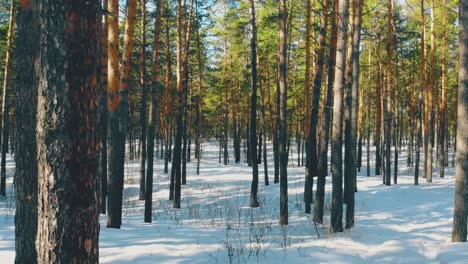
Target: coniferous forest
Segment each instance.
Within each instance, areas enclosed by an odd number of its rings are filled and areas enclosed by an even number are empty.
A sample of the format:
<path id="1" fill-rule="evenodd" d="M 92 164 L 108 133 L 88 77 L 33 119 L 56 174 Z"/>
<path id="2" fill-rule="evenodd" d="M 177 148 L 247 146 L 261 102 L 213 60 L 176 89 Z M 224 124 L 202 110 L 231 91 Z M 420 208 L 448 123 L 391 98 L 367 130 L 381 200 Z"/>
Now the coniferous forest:
<path id="1" fill-rule="evenodd" d="M 66 0 L 4 0 L 0 4 L 0 263 L 36 264 L 53 263 L 467 263 L 468 234 L 468 0 Z"/>

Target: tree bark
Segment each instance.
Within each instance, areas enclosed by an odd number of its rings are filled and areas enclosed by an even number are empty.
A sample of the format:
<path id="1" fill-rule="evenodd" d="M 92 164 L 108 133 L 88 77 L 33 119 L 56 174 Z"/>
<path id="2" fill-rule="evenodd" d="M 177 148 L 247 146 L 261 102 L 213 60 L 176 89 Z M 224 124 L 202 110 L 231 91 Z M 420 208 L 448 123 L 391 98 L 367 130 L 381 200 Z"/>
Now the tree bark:
<path id="1" fill-rule="evenodd" d="M 256 133 L 257 127 L 257 85 L 258 81 L 257 70 L 257 45 L 256 47 L 257 37 L 256 26 L 255 7 L 254 0 L 249 0 L 249 5 L 250 21 L 252 29 L 252 37 L 250 42 L 251 54 L 251 82 L 252 88 L 250 108 L 250 120 L 251 120 L 249 129 L 250 145 L 249 149 L 251 152 L 252 175 L 252 179 L 250 197 L 250 207 L 258 207 L 259 204 L 257 196 L 258 188 L 258 169 L 257 146 L 257 137 Z"/>
<path id="2" fill-rule="evenodd" d="M 99 156 L 99 167 L 98 171 L 100 180 L 100 206 L 101 204 L 100 212 L 105 215 L 107 211 L 107 188 L 108 180 L 107 182 L 108 172 L 108 149 L 107 145 L 108 133 L 108 107 L 107 103 L 108 93 L 108 16 L 103 16 L 103 24 L 101 28 L 102 33 L 101 40 L 102 44 L 101 69 L 100 77 L 101 84 L 99 98 L 99 113 L 100 135 L 100 144 L 101 146 Z M 102 5 L 106 9 L 108 5 L 108 0 L 104 0 Z"/>
<path id="3" fill-rule="evenodd" d="M 288 153 L 286 149 L 288 135 L 287 130 L 287 44 L 287 34 L 286 23 L 287 15 L 286 0 L 279 0 L 279 44 L 278 55 L 279 59 L 278 70 L 278 102 L 279 108 L 277 114 L 279 118 L 278 125 L 278 149 L 279 159 L 280 193 L 280 219 L 279 221 L 280 225 L 288 225 L 288 184 L 287 175 Z"/>
<path id="4" fill-rule="evenodd" d="M 121 130 L 120 121 L 121 98 L 126 91 L 122 91 L 120 87 L 119 47 L 119 35 L 118 24 L 119 4 L 118 0 L 108 0 L 108 11 L 111 13 L 108 17 L 108 70 L 108 98 L 109 120 L 109 147 L 108 196 L 108 216 L 107 227 L 120 228 L 121 223 L 122 203 L 123 181 L 124 174 L 125 136 L 125 132 Z"/>
<path id="5" fill-rule="evenodd" d="M 346 209 L 346 228 L 350 228 L 354 226 L 354 214 L 356 177 L 357 161 L 356 157 L 357 139 L 357 115 L 359 100 L 358 96 L 359 92 L 359 82 L 360 66 L 359 62 L 360 50 L 360 36 L 362 20 L 362 12 L 363 0 L 353 0 L 352 5 L 353 10 L 352 13 L 352 43 L 349 44 L 352 46 L 351 65 L 348 65 L 352 68 L 351 81 L 351 89 L 347 88 L 347 100 L 348 122 L 346 122 L 345 133 L 345 148 L 345 193 L 347 197 L 345 197 L 347 206 Z"/>
<path id="6" fill-rule="evenodd" d="M 146 114 L 147 106 L 147 92 L 145 79 L 146 65 L 146 0 L 140 0 L 141 10 L 141 41 L 140 74 L 141 97 L 140 114 L 140 122 L 141 130 L 140 137 L 139 141 L 140 155 L 139 159 L 140 163 L 139 173 L 140 177 L 140 184 L 139 199 L 144 201 L 145 197 L 145 177 L 146 167 L 145 169 L 147 152 L 146 146 L 147 120 L 147 112 Z"/>
<path id="7" fill-rule="evenodd" d="M 39 55 L 36 67 L 39 79 L 37 123 L 37 151 L 39 188 L 38 195 L 38 230 L 36 244 L 38 255 L 38 263 L 98 263 L 99 203 L 97 191 L 98 185 L 98 155 L 99 151 L 98 116 L 98 66 L 101 59 L 99 51 L 101 16 L 99 2 L 78 1 L 69 4 L 59 0 L 39 1 L 39 22 L 41 26 Z"/>
<path id="8" fill-rule="evenodd" d="M 330 40 L 329 55 L 327 65 L 328 70 L 327 79 L 328 79 L 327 88 L 322 101 L 322 115 L 320 121 L 319 142 L 317 152 L 318 150 L 318 171 L 316 197 L 314 207 L 314 222 L 323 223 L 325 192 L 326 177 L 328 174 L 328 146 L 330 131 L 331 110 L 333 107 L 333 88 L 335 69 L 336 50 L 337 38 L 337 21 L 336 17 L 337 11 L 337 6 L 338 2 L 334 0 L 331 15 L 332 13 L 332 20 Z M 323 15 L 329 16 L 328 11 L 329 13 L 328 7 L 330 3 L 330 0 L 324 1 Z M 324 18 L 322 16 L 322 23 Z M 321 29 L 323 32 L 324 28 Z"/>
<path id="9" fill-rule="evenodd" d="M 15 96 L 14 106 L 15 110 L 14 120 L 16 125 L 17 131 L 15 138 L 16 151 L 15 152 L 15 182 L 16 202 L 15 225 L 15 263 L 19 264 L 24 263 L 29 263 L 33 264 L 37 263 L 37 254 L 35 246 L 35 242 L 37 231 L 38 181 L 36 156 L 37 156 L 36 132 L 37 98 L 37 79 L 34 64 L 37 58 L 37 54 L 39 39 L 39 27 L 37 13 L 37 5 L 36 1 L 26 1 L 24 0 L 20 2 L 18 15 L 16 39 L 17 46 L 15 56 L 16 61 Z"/>
<path id="10" fill-rule="evenodd" d="M 162 86 L 158 75 L 159 73 L 159 56 L 161 19 L 162 9 L 162 0 L 158 0 L 156 4 L 155 22 L 154 29 L 153 54 L 152 59 L 152 77 L 151 90 L 150 111 L 148 132 L 147 155 L 146 181 L 145 196 L 145 204 L 144 221 L 148 223 L 152 223 L 152 206 L 153 184 L 153 174 L 154 152 L 154 142 L 156 129 L 158 106 L 158 92 Z"/>
<path id="11" fill-rule="evenodd" d="M 459 64 L 459 71 L 457 119 L 457 145 L 455 182 L 455 200 L 453 224 L 452 235 L 452 242 L 466 242 L 467 238 L 467 228 L 468 182 L 468 124 L 466 121 L 468 118 L 468 0 L 460 0 L 459 3 Z"/>
<path id="12" fill-rule="evenodd" d="M 346 49 L 346 39 L 348 23 L 348 0 L 338 2 L 338 21 L 336 62 L 335 69 L 335 74 L 333 90 L 334 94 L 333 115 L 332 142 L 332 154 L 331 158 L 332 176 L 332 194 L 331 217 L 331 232 L 334 233 L 343 231 L 342 215 L 343 207 L 343 188 L 342 149 L 343 105 L 344 86 Z"/>

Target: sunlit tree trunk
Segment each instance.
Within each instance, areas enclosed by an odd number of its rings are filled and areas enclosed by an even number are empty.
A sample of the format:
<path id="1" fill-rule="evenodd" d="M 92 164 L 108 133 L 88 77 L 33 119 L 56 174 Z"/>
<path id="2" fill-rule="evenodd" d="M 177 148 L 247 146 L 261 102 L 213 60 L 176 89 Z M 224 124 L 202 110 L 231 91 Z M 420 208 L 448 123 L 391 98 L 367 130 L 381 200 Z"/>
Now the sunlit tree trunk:
<path id="1" fill-rule="evenodd" d="M 467 232 L 468 178 L 468 122 L 465 121 L 468 120 L 468 0 L 460 0 L 459 3 L 459 52 L 459 73 L 457 121 L 457 145 L 455 181 L 455 200 L 452 237 L 452 242 L 466 242 L 467 238 Z"/>
<path id="2" fill-rule="evenodd" d="M 343 231 L 342 215 L 343 207 L 343 169 L 342 150 L 343 142 L 342 138 L 343 118 L 343 100 L 345 81 L 346 45 L 348 22 L 348 0 L 342 0 L 338 2 L 337 42 L 336 61 L 333 91 L 334 95 L 333 108 L 332 147 L 331 163 L 332 175 L 332 194 L 331 217 L 331 232 L 334 233 Z"/>

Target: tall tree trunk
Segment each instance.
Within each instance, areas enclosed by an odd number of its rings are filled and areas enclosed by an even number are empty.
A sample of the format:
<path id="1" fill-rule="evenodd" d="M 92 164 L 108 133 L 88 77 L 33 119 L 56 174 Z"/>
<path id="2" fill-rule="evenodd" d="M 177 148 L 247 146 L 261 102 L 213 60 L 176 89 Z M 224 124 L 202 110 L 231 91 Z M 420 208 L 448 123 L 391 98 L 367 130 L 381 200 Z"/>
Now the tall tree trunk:
<path id="1" fill-rule="evenodd" d="M 174 147 L 174 156 L 172 165 L 172 169 L 174 174 L 175 179 L 174 192 L 174 201 L 173 208 L 180 208 L 181 188 L 181 157 L 182 153 L 181 145 L 182 147 L 183 119 L 183 104 L 184 96 L 183 77 L 182 44 L 182 1 L 178 0 L 177 3 L 178 8 L 177 19 L 177 108 L 176 127 L 176 131 Z"/>
<path id="2" fill-rule="evenodd" d="M 16 39 L 17 46 L 15 56 L 16 65 L 15 92 L 14 108 L 15 108 L 14 122 L 17 129 L 15 140 L 16 149 L 15 152 L 15 192 L 16 202 L 15 225 L 15 263 L 29 263 L 33 264 L 37 263 L 37 255 L 35 244 L 37 229 L 38 184 L 37 165 L 36 123 L 37 109 L 37 82 L 34 64 L 37 58 L 37 51 L 39 47 L 39 26 L 37 14 L 37 1 L 20 1 L 18 16 Z"/>
<path id="3" fill-rule="evenodd" d="M 109 135 L 109 163 L 108 186 L 108 216 L 107 227 L 120 228 L 121 223 L 122 203 L 122 198 L 124 170 L 124 160 L 125 132 L 121 131 L 120 120 L 121 97 L 124 92 L 120 88 L 119 46 L 119 35 L 118 24 L 119 4 L 119 0 L 108 0 L 108 11 L 113 14 L 108 16 L 108 68 L 108 97 L 109 119 L 109 127 L 108 131 Z"/>
<path id="4" fill-rule="evenodd" d="M 196 117 L 195 121 L 196 127 L 196 139 L 195 148 L 197 161 L 196 170 L 196 174 L 199 175 L 200 173 L 201 151 L 201 144 L 202 136 L 201 138 L 202 120 L 202 106 L 203 98 L 202 100 L 203 88 L 203 66 L 201 56 L 201 45 L 199 33 L 200 29 L 197 26 L 196 36 L 197 52 L 198 74 L 198 89 L 196 97 Z M 198 13 L 198 1 L 196 1 L 196 16 L 198 24 L 200 24 Z M 240 160 L 240 142 L 237 144 L 239 145 L 238 160 L 235 160 L 237 164 Z"/>
<path id="5" fill-rule="evenodd" d="M 187 135 L 188 127 L 190 123 L 188 120 L 188 101 L 189 89 L 188 85 L 189 77 L 189 52 L 191 36 L 191 25 L 193 10 L 193 5 L 194 1 L 192 0 L 190 2 L 190 10 L 185 22 L 185 38 L 184 45 L 183 72 L 183 76 L 182 83 L 184 96 L 183 109 L 183 118 L 182 137 L 183 141 L 182 156 L 182 185 L 186 185 L 186 170 L 187 156 L 189 156 L 187 153 Z M 184 4 L 184 12 L 186 12 L 186 7 Z"/>
<path id="6" fill-rule="evenodd" d="M 304 193 L 305 213 L 310 214 L 311 210 L 311 204 L 313 200 L 313 177 L 316 176 L 317 161 L 316 140 L 316 134 L 314 137 L 312 130 L 316 131 L 317 124 L 313 125 L 312 124 L 311 118 L 314 113 L 311 113 L 310 86 L 310 78 L 311 72 L 310 68 L 311 60 L 310 48 L 311 28 L 311 11 L 312 7 L 311 0 L 306 0 L 306 30 L 305 49 L 306 53 L 305 60 L 306 58 L 305 73 L 305 82 L 304 86 L 305 94 L 305 121 L 306 145 L 306 163 L 305 174 Z M 320 86 L 318 88 L 319 92 L 317 96 L 314 88 L 314 103 L 316 97 L 320 98 Z M 323 50 L 322 45 L 319 49 L 319 57 L 322 52 L 322 62 L 323 60 Z M 324 33 L 321 32 L 321 43 L 326 41 L 323 39 L 325 38 Z M 314 117 L 317 121 L 317 112 Z M 318 61 L 316 66 L 320 67 Z M 299 145 L 298 147 L 298 156 L 299 154 Z M 323 29 L 323 25 L 321 25 L 321 29 Z M 322 15 L 322 20 L 325 15 Z M 299 162 L 299 155 L 298 157 L 298 164 Z M 316 79 L 318 74 L 316 73 Z M 313 140 L 315 144 L 311 142 Z"/>
<path id="7" fill-rule="evenodd" d="M 334 233 L 343 231 L 342 215 L 343 207 L 343 188 L 342 149 L 343 105 L 344 83 L 345 72 L 346 44 L 348 21 L 348 0 L 338 2 L 338 21 L 336 62 L 334 83 L 333 90 L 334 94 L 333 115 L 332 142 L 332 154 L 331 158 L 332 176 L 332 182 L 333 186 L 332 191 L 331 220 L 331 232 Z"/>
<path id="8" fill-rule="evenodd" d="M 457 150 L 455 194 L 455 200 L 452 237 L 452 242 L 466 242 L 467 238 L 467 221 L 468 187 L 467 189 L 468 181 L 468 122 L 465 121 L 468 119 L 468 0 L 459 0 L 459 19 L 460 23 L 459 40 L 459 72 L 457 122 Z"/>
<path id="9" fill-rule="evenodd" d="M 147 92 L 145 79 L 146 65 L 146 0 L 140 0 L 141 10 L 141 41 L 140 74 L 141 97 L 140 114 L 140 124 L 141 130 L 139 142 L 140 154 L 139 161 L 140 159 L 140 186 L 139 199 L 144 201 L 145 197 L 145 170 L 147 151 L 146 147 L 147 113 L 146 114 L 147 106 Z"/>
<path id="10" fill-rule="evenodd" d="M 256 26 L 255 7 L 254 0 L 249 0 L 249 6 L 250 20 L 252 28 L 251 49 L 251 69 L 252 73 L 251 78 L 252 91 L 251 95 L 250 114 L 250 131 L 249 135 L 250 139 L 250 147 L 252 163 L 252 178 L 250 198 L 250 207 L 258 207 L 259 204 L 257 196 L 258 188 L 258 172 L 257 145 L 257 138 L 256 134 L 257 126 L 257 84 L 258 80 L 257 71 L 257 49 L 256 45 L 257 37 Z"/>
<path id="11" fill-rule="evenodd" d="M 441 96 L 440 123 L 439 128 L 440 132 L 440 136 L 439 159 L 439 165 L 438 163 L 440 177 L 444 179 L 444 174 L 445 162 L 447 158 L 445 149 L 446 149 L 447 127 L 446 117 L 447 105 L 447 60 L 446 56 L 447 50 L 447 20 L 446 4 L 446 0 L 444 0 L 443 3 L 444 12 L 443 15 L 443 22 L 442 51 L 442 55 L 441 70 L 442 74 L 441 81 L 441 89 L 442 87 Z"/>
<path id="12" fill-rule="evenodd" d="M 103 16 L 103 24 L 101 28 L 102 32 L 101 40 L 102 44 L 101 73 L 101 82 L 99 104 L 100 145 L 101 145 L 99 156 L 99 170 L 98 170 L 100 181 L 100 206 L 101 204 L 100 212 L 105 215 L 107 211 L 107 190 L 108 184 L 107 180 L 108 174 L 108 149 L 107 145 L 108 133 L 108 106 L 107 102 L 108 94 L 108 16 Z M 108 4 L 108 0 L 104 0 L 102 4 L 103 8 L 107 8 Z"/>
<path id="13" fill-rule="evenodd" d="M 436 73 L 435 66 L 435 48 L 436 50 L 435 41 L 435 20 L 434 11 L 435 5 L 434 0 L 431 0 L 431 17 L 431 28 L 430 47 L 431 51 L 430 72 L 428 91 L 427 95 L 428 95 L 427 103 L 426 107 L 428 116 L 427 118 L 429 130 L 427 136 L 427 158 L 425 170 L 426 172 L 426 182 L 432 182 L 432 168 L 433 158 L 434 132 L 434 112 L 433 105 L 434 101 L 435 83 L 435 77 Z"/>
<path id="14" fill-rule="evenodd" d="M 277 114 L 279 118 L 278 125 L 278 145 L 280 180 L 280 219 L 279 221 L 280 225 L 288 225 L 288 185 L 287 174 L 288 154 L 286 148 L 288 135 L 287 130 L 287 44 L 287 34 L 286 23 L 287 15 L 286 0 L 280 0 L 279 3 L 279 44 L 278 55 L 279 59 L 278 70 L 278 105 Z"/>
<path id="15" fill-rule="evenodd" d="M 38 228 L 36 244 L 38 255 L 38 263 L 98 263 L 99 253 L 99 215 L 98 182 L 97 178 L 99 153 L 98 116 L 98 77 L 100 56 L 100 30 L 101 18 L 99 2 L 76 1 L 72 4 L 57 0 L 39 1 L 39 21 L 41 32 L 37 65 L 39 81 L 37 117 L 38 186 Z"/>
<path id="16" fill-rule="evenodd" d="M 387 0 L 387 7 L 388 11 L 387 22 L 387 37 L 386 52 L 386 71 L 385 76 L 386 80 L 385 95 L 385 123 L 384 134 L 385 152 L 384 150 L 385 158 L 385 185 L 391 185 L 391 153 L 392 117 L 392 109 L 391 94 L 393 87 L 393 70 L 392 63 L 393 35 L 392 28 L 393 6 L 392 0 Z"/>
<path id="17" fill-rule="evenodd" d="M 150 112 L 148 133 L 147 154 L 146 184 L 144 221 L 150 223 L 152 220 L 152 205 L 153 183 L 153 173 L 154 151 L 154 142 L 156 130 L 158 107 L 158 93 L 162 86 L 158 75 L 159 73 L 159 56 L 161 19 L 162 9 L 162 0 L 158 0 L 156 8 L 157 8 L 155 15 L 154 38 L 153 46 L 152 67 L 151 97 L 150 104 Z"/>
<path id="18" fill-rule="evenodd" d="M 2 117 L 0 129 L 1 131 L 0 139 L 1 147 L 0 184 L 0 195 L 6 196 L 6 151 L 8 144 L 8 119 L 9 115 L 8 98 L 8 89 L 10 78 L 10 72 L 12 64 L 11 61 L 11 55 L 13 39 L 13 33 L 16 15 L 15 16 L 16 8 L 16 1 L 11 1 L 10 8 L 9 23 L 9 27 L 7 35 L 7 42 L 5 62 L 5 67 L 3 83 Z"/>
<path id="19" fill-rule="evenodd" d="M 381 146 L 382 140 L 382 91 L 383 87 L 382 74 L 382 67 L 380 51 L 381 47 L 381 34 L 380 30 L 379 23 L 377 23 L 376 27 L 376 55 L 377 59 L 376 80 L 376 96 L 375 100 L 376 112 L 376 132 L 375 141 L 376 149 L 375 156 L 376 154 L 375 167 L 375 175 L 381 175 L 382 167 L 382 159 L 381 152 L 382 144 Z"/>
<path id="20" fill-rule="evenodd" d="M 359 92 L 359 77 L 360 71 L 359 67 L 360 45 L 360 36 L 362 20 L 362 12 L 363 0 L 353 0 L 352 5 L 352 42 L 350 45 L 352 46 L 351 63 L 349 66 L 352 67 L 351 72 L 351 89 L 347 88 L 347 103 L 348 119 L 346 123 L 345 146 L 345 193 L 347 197 L 345 197 L 347 206 L 346 209 L 346 228 L 350 228 L 354 226 L 354 207 L 355 203 L 356 169 L 357 161 L 356 157 L 357 137 L 357 120 L 358 104 L 359 100 L 358 96 Z"/>
<path id="21" fill-rule="evenodd" d="M 328 78 L 327 88 L 322 101 L 322 115 L 320 121 L 319 131 L 320 139 L 317 149 L 318 155 L 318 164 L 317 171 L 318 175 L 317 180 L 317 184 L 316 197 L 314 207 L 314 222 L 323 223 L 325 192 L 326 177 L 328 173 L 328 145 L 330 128 L 329 129 L 333 96 L 332 91 L 334 78 L 337 37 L 337 26 L 336 21 L 337 5 L 337 1 L 333 1 L 333 13 L 332 19 L 328 65 L 328 71 L 327 80 Z M 322 34 L 326 34 L 326 24 L 324 20 L 328 20 L 330 0 L 325 0 L 322 13 L 320 45 L 322 45 Z"/>
<path id="22" fill-rule="evenodd" d="M 168 173 L 168 164 L 171 159 L 172 149 L 172 118 L 173 114 L 172 107 L 173 102 L 172 99 L 173 94 L 172 91 L 172 84 L 171 77 L 172 79 L 171 57 L 170 34 L 169 16 L 170 12 L 165 12 L 168 14 L 165 18 L 166 30 L 166 55 L 165 90 L 165 107 L 166 139 L 165 137 L 166 145 L 165 160 L 164 169 L 164 173 Z M 170 200 L 174 199 L 173 198 L 174 184 L 174 178 L 171 172 L 170 183 Z"/>

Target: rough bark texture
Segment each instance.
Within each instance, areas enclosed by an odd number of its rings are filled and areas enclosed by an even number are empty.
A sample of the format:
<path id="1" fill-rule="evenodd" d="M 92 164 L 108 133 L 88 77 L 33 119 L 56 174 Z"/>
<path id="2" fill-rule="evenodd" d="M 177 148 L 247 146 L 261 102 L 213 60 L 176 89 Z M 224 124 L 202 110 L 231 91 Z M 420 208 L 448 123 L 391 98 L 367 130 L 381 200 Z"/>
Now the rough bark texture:
<path id="1" fill-rule="evenodd" d="M 14 106 L 17 113 L 14 115 L 17 132 L 15 138 L 16 151 L 15 156 L 15 186 L 16 196 L 15 231 L 15 253 L 16 251 L 15 263 L 19 264 L 24 263 L 37 263 L 37 254 L 35 246 L 35 242 L 37 230 L 37 198 L 38 190 L 37 168 L 36 155 L 37 157 L 36 132 L 37 94 L 37 81 L 34 63 L 37 57 L 37 53 L 39 37 L 38 31 L 39 27 L 36 12 L 37 6 L 36 1 L 28 1 L 24 0 L 20 2 L 17 26 L 17 39 L 16 58 L 15 99 Z"/>
<path id="2" fill-rule="evenodd" d="M 99 206 L 97 190 L 98 184 L 97 170 L 98 166 L 99 141 L 97 124 L 98 114 L 98 67 L 100 58 L 99 45 L 101 16 L 99 2 L 80 1 L 64 2 L 59 0 L 39 1 L 39 21 L 41 28 L 39 55 L 36 66 L 39 78 L 37 128 L 38 176 L 39 180 L 38 209 L 38 230 L 36 244 L 38 255 L 38 263 L 98 263 Z"/>
<path id="3" fill-rule="evenodd" d="M 452 242 L 465 242 L 467 239 L 467 225 L 468 185 L 468 122 L 465 121 L 468 120 L 468 0 L 459 0 L 459 19 L 460 23 L 459 48 L 459 75 L 458 98 L 457 121 L 457 140 L 456 169 L 455 200 L 454 214 L 452 236 Z"/>
<path id="4" fill-rule="evenodd" d="M 332 192 L 331 219 L 331 232 L 342 232 L 343 230 L 342 216 L 343 206 L 343 187 L 342 150 L 343 104 L 345 68 L 346 48 L 347 23 L 348 5 L 348 0 L 338 2 L 338 15 L 337 48 L 334 84 L 333 89 L 334 93 L 333 116 L 332 139 L 332 154 L 331 158 L 332 180 L 333 187 Z"/>

